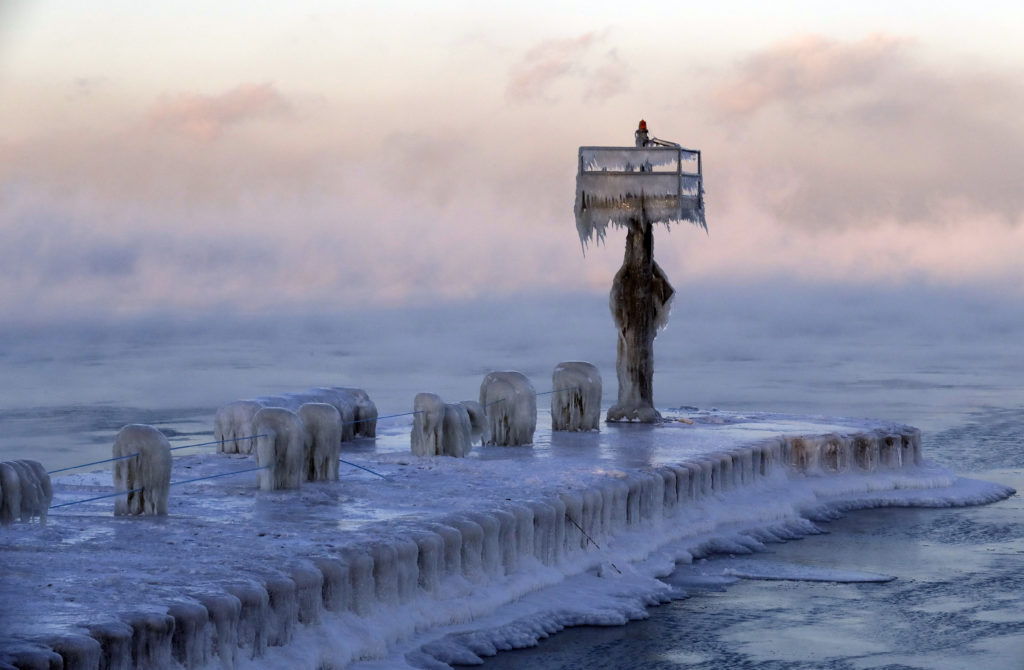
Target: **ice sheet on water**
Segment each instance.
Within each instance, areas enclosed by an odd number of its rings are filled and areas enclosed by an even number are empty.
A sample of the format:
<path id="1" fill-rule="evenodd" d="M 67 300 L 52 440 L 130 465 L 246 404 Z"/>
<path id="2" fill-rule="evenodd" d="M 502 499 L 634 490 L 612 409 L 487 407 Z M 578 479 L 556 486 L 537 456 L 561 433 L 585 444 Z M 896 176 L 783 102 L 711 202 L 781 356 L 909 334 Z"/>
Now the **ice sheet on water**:
<path id="1" fill-rule="evenodd" d="M 682 587 L 698 585 L 707 583 L 725 586 L 739 579 L 751 579 L 781 581 L 800 581 L 846 583 L 882 583 L 892 581 L 896 577 L 875 573 L 807 565 L 755 558 L 722 557 L 698 562 L 691 565 L 681 566 L 667 581 L 674 585 Z"/>

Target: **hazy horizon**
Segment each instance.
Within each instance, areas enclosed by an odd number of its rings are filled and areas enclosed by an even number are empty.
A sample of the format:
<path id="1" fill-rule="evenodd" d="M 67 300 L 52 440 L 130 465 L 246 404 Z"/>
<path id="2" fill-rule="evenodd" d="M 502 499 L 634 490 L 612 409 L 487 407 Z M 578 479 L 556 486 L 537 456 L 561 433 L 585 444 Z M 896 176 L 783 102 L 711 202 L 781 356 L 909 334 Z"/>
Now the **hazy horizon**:
<path id="1" fill-rule="evenodd" d="M 159 8 L 112 0 L 87 5 L 50 0 L 0 6 L 0 314 L 3 323 L 47 322 L 74 315 L 245 313 L 412 305 L 534 293 L 604 293 L 621 259 L 621 233 L 582 256 L 572 214 L 577 146 L 628 143 L 641 116 L 655 134 L 703 150 L 709 236 L 687 224 L 656 233 L 656 257 L 678 288 L 695 283 L 757 284 L 789 280 L 808 286 L 967 288 L 1019 299 L 1024 281 L 1024 198 L 1016 177 L 1024 171 L 1022 56 L 1014 30 L 1024 10 L 1008 2 L 964 8 L 915 3 L 861 3 L 855 8 L 822 10 L 816 3 L 726 3 L 709 7 L 595 5 L 581 15 L 570 4 L 540 3 L 497 9 L 441 1 L 411 9 L 402 3 L 221 3 L 216 7 L 186 1 Z"/>

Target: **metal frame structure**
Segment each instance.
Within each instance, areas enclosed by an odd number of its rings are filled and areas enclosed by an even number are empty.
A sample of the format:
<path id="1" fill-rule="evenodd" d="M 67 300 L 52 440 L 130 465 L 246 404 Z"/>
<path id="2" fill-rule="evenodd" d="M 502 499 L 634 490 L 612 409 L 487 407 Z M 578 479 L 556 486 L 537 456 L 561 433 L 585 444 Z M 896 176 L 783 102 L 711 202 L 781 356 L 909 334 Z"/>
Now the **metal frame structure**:
<path id="1" fill-rule="evenodd" d="M 593 218 L 596 225 L 602 226 L 607 222 L 620 225 L 644 211 L 644 218 L 652 223 L 669 223 L 675 221 L 690 221 L 706 230 L 701 152 L 657 139 L 651 139 L 652 146 L 638 147 L 584 146 L 579 148 L 578 160 L 576 216 L 578 220 L 582 217 Z M 696 162 L 696 171 L 685 170 L 683 165 Z M 605 215 L 609 218 L 600 222 Z"/>

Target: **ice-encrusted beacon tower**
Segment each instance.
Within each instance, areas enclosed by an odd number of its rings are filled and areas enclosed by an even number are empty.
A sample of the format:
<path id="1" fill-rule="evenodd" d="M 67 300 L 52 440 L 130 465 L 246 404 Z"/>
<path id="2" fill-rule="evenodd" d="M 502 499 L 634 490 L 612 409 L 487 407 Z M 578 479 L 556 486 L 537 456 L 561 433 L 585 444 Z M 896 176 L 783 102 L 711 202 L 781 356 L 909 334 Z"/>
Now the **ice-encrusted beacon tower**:
<path id="1" fill-rule="evenodd" d="M 618 402 L 608 410 L 606 421 L 625 421 L 655 422 L 661 419 L 653 404 L 653 341 L 658 331 L 666 325 L 674 291 L 663 271 L 653 259 L 653 224 L 688 221 L 706 230 L 701 152 L 649 136 L 645 121 L 641 120 L 635 135 L 635 147 L 584 146 L 579 149 L 575 207 L 576 224 L 584 251 L 591 240 L 603 242 L 609 225 L 627 229 L 624 262 L 614 279 L 610 295 L 610 308 L 618 330 L 617 360 Z"/>

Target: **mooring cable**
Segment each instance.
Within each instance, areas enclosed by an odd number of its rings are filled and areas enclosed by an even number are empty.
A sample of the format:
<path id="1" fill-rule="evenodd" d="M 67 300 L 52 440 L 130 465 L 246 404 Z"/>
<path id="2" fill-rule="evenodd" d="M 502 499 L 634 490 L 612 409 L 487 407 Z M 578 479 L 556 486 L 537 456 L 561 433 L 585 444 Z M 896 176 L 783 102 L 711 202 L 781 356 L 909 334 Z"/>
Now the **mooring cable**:
<path id="1" fill-rule="evenodd" d="M 97 500 L 125 495 L 143 490 L 144 487 L 140 487 L 135 489 L 107 494 L 102 495 L 86 499 L 51 505 L 48 509 L 53 509 Z"/>
<path id="2" fill-rule="evenodd" d="M 121 460 L 138 456 L 139 452 L 131 454 L 97 461 L 89 463 L 62 468 L 47 472 L 47 474 L 53 474 L 98 464 Z"/>

